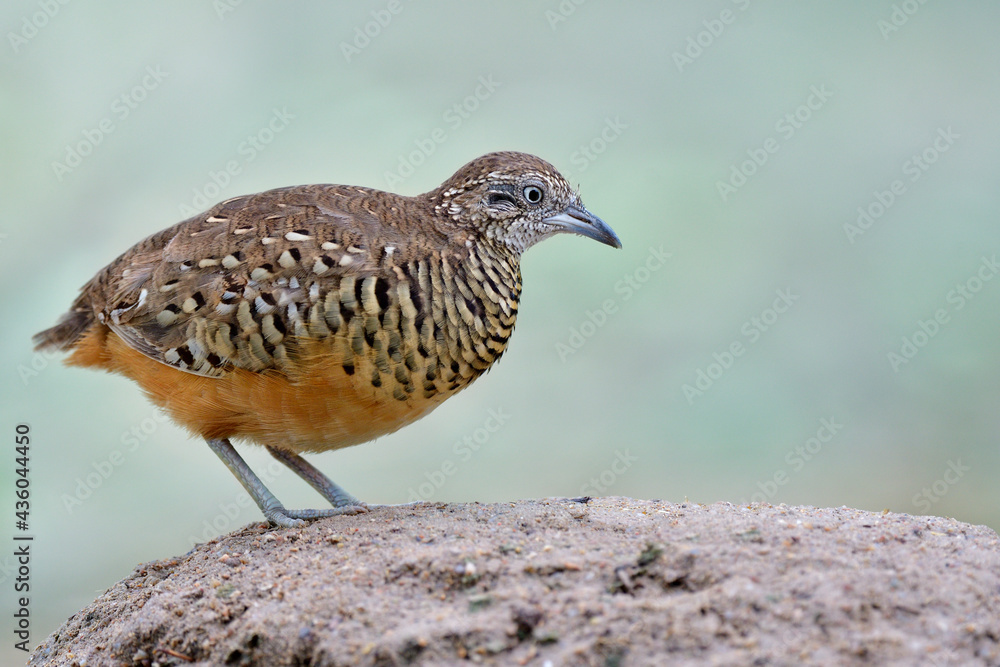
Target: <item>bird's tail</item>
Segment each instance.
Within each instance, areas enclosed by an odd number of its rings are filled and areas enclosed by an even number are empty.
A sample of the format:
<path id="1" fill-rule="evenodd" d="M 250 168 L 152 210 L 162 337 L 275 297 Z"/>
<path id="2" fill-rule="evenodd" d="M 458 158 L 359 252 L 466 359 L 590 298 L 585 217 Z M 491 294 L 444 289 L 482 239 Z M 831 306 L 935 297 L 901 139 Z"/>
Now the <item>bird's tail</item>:
<path id="1" fill-rule="evenodd" d="M 32 338 L 36 351 L 47 350 L 56 351 L 68 349 L 80 339 L 96 318 L 91 308 L 73 306 L 75 307 L 63 315 L 55 326 L 35 334 Z"/>

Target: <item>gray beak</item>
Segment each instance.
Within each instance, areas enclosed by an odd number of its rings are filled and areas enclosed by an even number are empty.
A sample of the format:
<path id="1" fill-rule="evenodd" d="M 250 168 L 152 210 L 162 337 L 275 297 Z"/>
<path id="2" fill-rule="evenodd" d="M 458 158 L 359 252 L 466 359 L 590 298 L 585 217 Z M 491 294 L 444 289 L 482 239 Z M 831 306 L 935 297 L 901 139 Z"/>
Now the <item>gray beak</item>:
<path id="1" fill-rule="evenodd" d="M 556 227 L 561 231 L 575 233 L 595 240 L 618 249 L 623 246 L 614 231 L 604 222 L 581 206 L 570 205 L 562 212 L 544 219 L 544 221 Z"/>

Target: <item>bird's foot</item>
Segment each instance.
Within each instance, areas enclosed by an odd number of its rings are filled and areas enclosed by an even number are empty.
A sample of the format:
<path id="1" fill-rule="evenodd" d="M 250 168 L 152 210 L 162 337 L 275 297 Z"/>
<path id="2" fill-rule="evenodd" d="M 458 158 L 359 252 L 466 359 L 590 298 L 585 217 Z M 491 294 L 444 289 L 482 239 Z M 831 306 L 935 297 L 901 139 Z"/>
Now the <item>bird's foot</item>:
<path id="1" fill-rule="evenodd" d="M 290 510 L 283 507 L 270 508 L 264 512 L 266 518 L 274 525 L 285 528 L 305 526 L 306 521 L 335 516 L 348 515 L 354 515 L 369 512 L 368 506 L 362 503 L 323 510 L 310 509 L 300 510 Z"/>
<path id="2" fill-rule="evenodd" d="M 400 508 L 416 506 L 431 503 L 434 501 L 422 500 L 417 500 L 404 503 L 390 504 L 371 504 L 361 503 L 368 509 L 391 508 Z"/>

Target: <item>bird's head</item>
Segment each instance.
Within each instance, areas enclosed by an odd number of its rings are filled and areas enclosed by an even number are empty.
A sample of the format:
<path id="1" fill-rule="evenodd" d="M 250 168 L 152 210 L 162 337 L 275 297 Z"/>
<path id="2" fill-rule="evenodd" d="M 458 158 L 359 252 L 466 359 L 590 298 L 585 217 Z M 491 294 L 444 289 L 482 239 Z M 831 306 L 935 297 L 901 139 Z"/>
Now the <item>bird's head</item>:
<path id="1" fill-rule="evenodd" d="M 440 187 L 430 193 L 437 214 L 448 218 L 450 223 L 465 229 L 472 228 L 479 234 L 504 245 L 519 254 L 536 243 L 558 233 L 575 233 L 621 249 L 621 242 L 611 228 L 599 218 L 585 209 L 578 195 L 566 180 L 552 165 L 532 155 L 516 152 L 498 152 L 485 155 L 466 164 Z"/>

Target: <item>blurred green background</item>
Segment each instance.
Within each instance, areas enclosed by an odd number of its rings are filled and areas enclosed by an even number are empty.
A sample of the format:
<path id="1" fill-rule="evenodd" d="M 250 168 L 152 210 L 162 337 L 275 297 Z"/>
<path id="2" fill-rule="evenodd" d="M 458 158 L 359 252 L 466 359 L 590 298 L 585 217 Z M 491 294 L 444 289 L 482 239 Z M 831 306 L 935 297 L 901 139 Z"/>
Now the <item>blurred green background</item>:
<path id="1" fill-rule="evenodd" d="M 92 274 L 136 241 L 224 198 L 279 186 L 318 182 L 357 184 L 415 194 L 433 188 L 473 157 L 502 148 L 532 152 L 550 161 L 579 186 L 586 206 L 613 226 L 625 245 L 621 252 L 581 238 L 559 237 L 529 251 L 523 263 L 524 297 L 515 337 L 504 359 L 489 375 L 422 421 L 374 444 L 312 457 L 329 475 L 367 502 L 494 501 L 543 496 L 621 495 L 672 500 L 790 503 L 942 515 L 1000 527 L 1000 409 L 999 153 L 1000 145 L 1000 8 L 993 2 L 933 3 L 584 2 L 267 4 L 246 1 L 68 3 L 16 0 L 0 8 L 3 31 L 0 274 L 3 287 L 2 423 L 9 441 L 0 470 L 4 537 L 13 530 L 13 425 L 25 421 L 32 427 L 33 645 L 141 561 L 183 554 L 197 541 L 261 519 L 256 507 L 239 508 L 240 486 L 204 444 L 166 422 L 126 379 L 70 368 L 31 350 L 30 335 L 53 324 Z M 316 494 L 287 472 L 271 476 L 267 454 L 249 450 L 247 457 L 288 507 L 321 506 Z M 11 557 L 0 557 L 3 609 L 12 608 Z M 23 659 L 5 639 L 0 659 Z"/>

